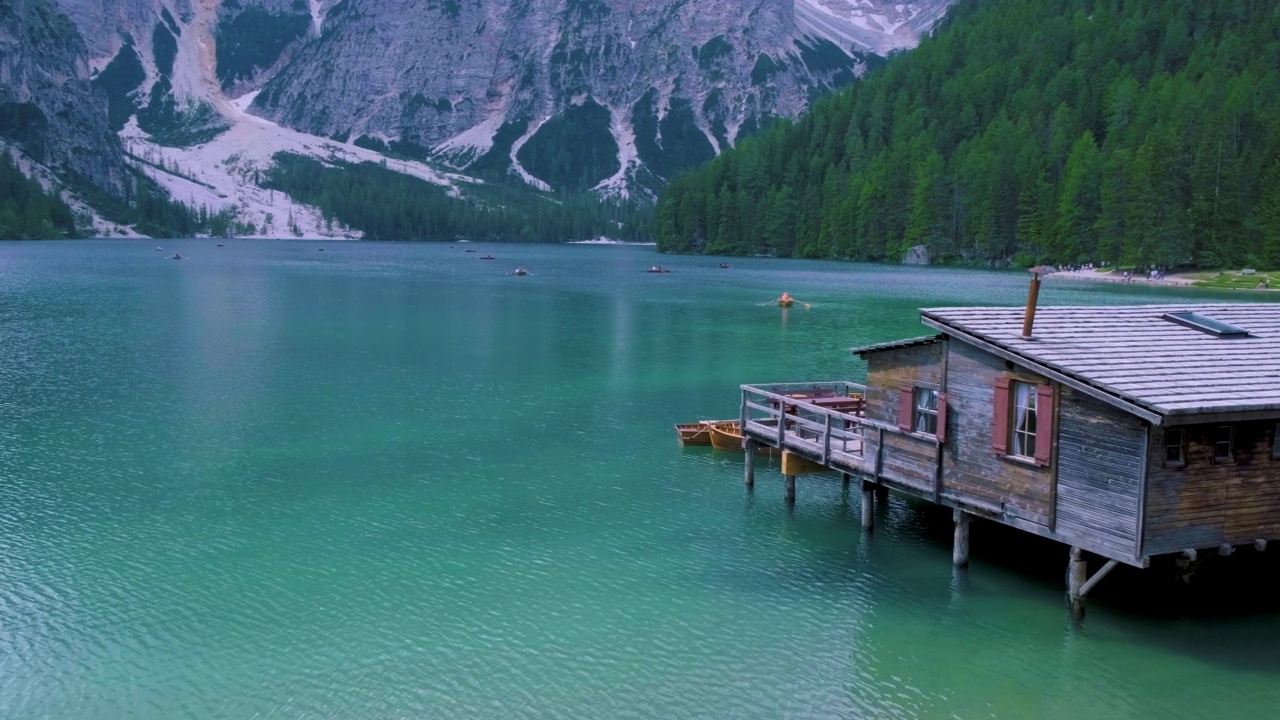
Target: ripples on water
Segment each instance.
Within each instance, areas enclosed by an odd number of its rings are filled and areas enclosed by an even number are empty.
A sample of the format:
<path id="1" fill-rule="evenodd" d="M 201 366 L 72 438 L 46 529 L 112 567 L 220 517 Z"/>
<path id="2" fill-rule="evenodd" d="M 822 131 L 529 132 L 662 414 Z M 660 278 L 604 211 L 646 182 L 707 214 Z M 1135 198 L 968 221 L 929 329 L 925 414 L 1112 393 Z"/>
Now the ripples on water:
<path id="1" fill-rule="evenodd" d="M 723 272 L 704 258 L 663 258 L 676 272 L 648 277 L 649 251 L 625 248 L 490 247 L 500 260 L 486 264 L 445 245 L 314 244 L 169 242 L 188 260 L 162 262 L 147 243 L 0 244 L 0 715 L 7 717 L 1170 717 L 1219 716 L 1228 697 L 1231 717 L 1276 717 L 1280 623 L 1265 600 L 1237 616 L 1220 596 L 1268 597 L 1266 583 L 1208 568 L 1205 586 L 1172 592 L 1143 573 L 1119 571 L 1100 586 L 1084 628 L 1071 629 L 1061 606 L 1065 549 L 980 524 L 975 531 L 973 568 L 951 574 L 948 514 L 897 499 L 881 508 L 871 538 L 857 530 L 856 504 L 831 477 L 802 478 L 797 507 L 787 510 L 773 471 L 761 469 L 755 494 L 742 491 L 740 458 L 673 445 L 671 422 L 735 414 L 739 382 L 859 377 L 847 347 L 917 333 L 916 306 L 1020 302 L 1026 278 L 1018 274 L 742 260 Z M 1180 298 L 1166 290 L 1050 283 L 1046 303 L 1138 302 Z M 784 289 L 815 307 L 783 314 L 766 302 Z M 532 269 L 529 278 L 505 276 L 516 264 Z"/>

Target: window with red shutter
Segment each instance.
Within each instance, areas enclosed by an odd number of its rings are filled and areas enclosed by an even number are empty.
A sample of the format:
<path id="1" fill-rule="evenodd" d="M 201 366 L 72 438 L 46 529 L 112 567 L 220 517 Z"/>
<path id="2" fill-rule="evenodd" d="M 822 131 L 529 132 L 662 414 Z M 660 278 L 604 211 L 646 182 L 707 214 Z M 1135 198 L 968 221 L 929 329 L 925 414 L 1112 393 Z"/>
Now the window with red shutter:
<path id="1" fill-rule="evenodd" d="M 914 388 L 910 386 L 901 387 L 899 394 L 898 423 L 899 429 L 908 432 L 912 431 L 914 421 L 913 417 L 914 411 Z"/>
<path id="2" fill-rule="evenodd" d="M 1009 394 L 1010 382 L 1006 377 L 996 377 L 994 385 L 994 394 L 992 420 L 992 447 L 997 453 L 1006 454 L 1008 449 L 1009 429 L 1008 415 L 1010 402 Z"/>
<path id="3" fill-rule="evenodd" d="M 1048 384 L 1041 384 L 1036 389 L 1037 394 L 1036 411 L 1036 432 L 1034 458 L 1037 465 L 1048 466 L 1050 462 L 1054 437 L 1054 394 L 1052 386 Z"/>

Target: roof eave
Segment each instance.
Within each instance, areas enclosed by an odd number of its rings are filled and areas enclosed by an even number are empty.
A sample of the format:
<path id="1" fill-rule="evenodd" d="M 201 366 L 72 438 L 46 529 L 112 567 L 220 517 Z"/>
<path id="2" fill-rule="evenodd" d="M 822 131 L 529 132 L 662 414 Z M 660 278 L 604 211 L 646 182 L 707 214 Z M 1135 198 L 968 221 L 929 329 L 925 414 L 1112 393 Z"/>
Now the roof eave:
<path id="1" fill-rule="evenodd" d="M 1160 409 L 1165 415 L 1167 425 L 1181 425 L 1272 420 L 1280 422 L 1280 404 L 1276 403 L 1246 407 L 1217 406 L 1211 407 Z"/>
<path id="2" fill-rule="evenodd" d="M 852 354 L 863 356 L 870 353 L 927 345 L 941 342 L 943 336 L 939 334 L 930 335 L 850 348 Z"/>

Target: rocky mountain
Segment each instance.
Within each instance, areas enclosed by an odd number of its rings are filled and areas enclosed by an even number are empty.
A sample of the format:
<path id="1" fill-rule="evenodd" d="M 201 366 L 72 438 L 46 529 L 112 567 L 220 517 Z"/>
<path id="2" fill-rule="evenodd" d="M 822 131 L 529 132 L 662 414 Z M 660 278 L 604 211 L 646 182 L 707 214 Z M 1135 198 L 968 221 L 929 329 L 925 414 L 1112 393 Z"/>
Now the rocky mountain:
<path id="1" fill-rule="evenodd" d="M 91 86 L 88 52 L 73 23 L 46 0 L 0 0 L 0 140 L 14 147 L 27 161 L 70 180 L 83 181 L 117 194 L 125 191 L 126 173 L 120 142 L 108 126 L 106 99 Z"/>
<path id="2" fill-rule="evenodd" d="M 290 127 L 325 136 L 354 139 L 414 157 L 438 159 L 460 169 L 510 169 L 533 186 L 621 193 L 657 186 L 678 171 L 709 159 L 772 116 L 797 116 L 817 94 L 850 81 L 881 53 L 912 46 L 946 6 L 945 2 L 892 3 L 881 0 L 662 0 L 455 0 L 406 4 L 389 0 L 346 0 L 326 9 L 319 31 L 265 86 L 250 109 Z"/>
<path id="3" fill-rule="evenodd" d="M 517 182 L 540 190 L 591 191 L 603 196 L 648 198 L 677 172 L 710 159 L 774 117 L 795 117 L 823 92 L 849 82 L 888 53 L 912 47 L 943 13 L 949 0 L 340 0 L 0 0 L 24 11 L 6 17 L 2 40 L 53 23 L 74 47 L 51 42 L 34 64 L 50 77 L 73 78 L 90 100 L 77 104 L 71 120 L 78 132 L 118 161 L 122 156 L 103 135 L 104 122 L 119 135 L 133 165 L 165 186 L 175 199 L 214 210 L 233 208 L 260 229 L 281 213 L 281 199 L 257 186 L 277 151 L 352 161 L 391 159 L 390 167 L 442 185 L 464 198 L 468 182 Z M 57 83 L 26 82 L 22 91 L 53 108 L 67 92 Z M 320 217 L 299 208 L 297 228 L 321 233 Z M 0 93 L 20 97 L 6 71 Z M 30 57 L 27 44 L 14 40 L 17 54 Z"/>

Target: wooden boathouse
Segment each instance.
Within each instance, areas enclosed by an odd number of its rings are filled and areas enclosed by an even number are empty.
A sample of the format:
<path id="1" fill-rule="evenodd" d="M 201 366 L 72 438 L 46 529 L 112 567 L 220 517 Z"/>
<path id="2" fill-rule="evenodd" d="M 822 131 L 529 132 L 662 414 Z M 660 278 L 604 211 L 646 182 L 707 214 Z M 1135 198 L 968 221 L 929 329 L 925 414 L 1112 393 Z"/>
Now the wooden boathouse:
<path id="1" fill-rule="evenodd" d="M 872 493 L 888 489 L 954 509 L 956 566 L 968 564 L 969 520 L 976 518 L 1002 523 L 1069 546 L 1068 594 L 1073 611 L 1082 611 L 1087 592 L 1119 563 L 1146 568 L 1154 556 L 1181 555 L 1190 560 L 1207 551 L 1228 554 L 1243 546 L 1261 551 L 1280 536 L 1280 305 L 1258 304 L 1034 308 L 1034 299 L 1026 308 L 983 307 L 923 309 L 920 320 L 935 334 L 853 349 L 867 364 L 866 386 L 845 382 L 741 387 L 741 420 L 747 457 L 745 481 L 754 484 L 753 457 L 761 445 L 782 449 L 788 501 L 794 501 L 795 474 L 832 469 L 862 482 L 863 526 L 870 531 Z M 855 411 L 827 408 L 823 398 L 863 393 L 866 405 Z M 1089 555 L 1106 561 L 1091 578 L 1087 576 Z"/>

